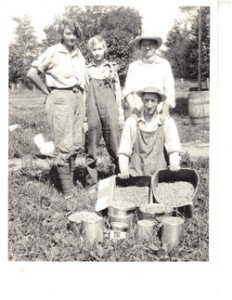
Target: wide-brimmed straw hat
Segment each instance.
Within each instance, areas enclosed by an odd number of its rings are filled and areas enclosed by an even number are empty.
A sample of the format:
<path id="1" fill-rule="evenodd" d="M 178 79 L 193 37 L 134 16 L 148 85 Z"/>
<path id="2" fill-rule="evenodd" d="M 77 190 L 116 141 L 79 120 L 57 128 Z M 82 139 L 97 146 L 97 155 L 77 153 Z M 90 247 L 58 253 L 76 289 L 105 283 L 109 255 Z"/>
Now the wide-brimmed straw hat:
<path id="1" fill-rule="evenodd" d="M 134 41 L 134 45 L 138 48 L 142 47 L 141 46 L 142 39 L 143 40 L 151 40 L 156 41 L 157 45 L 156 49 L 157 49 L 162 45 L 162 41 L 163 42 L 161 37 L 160 36 L 152 35 L 144 35 L 136 37 Z"/>
<path id="2" fill-rule="evenodd" d="M 140 97 L 142 97 L 143 94 L 148 93 L 154 93 L 159 95 L 161 99 L 161 101 L 165 101 L 167 97 L 165 97 L 167 96 L 158 89 L 152 86 L 148 86 L 146 87 L 141 90 L 137 91 L 137 95 Z"/>

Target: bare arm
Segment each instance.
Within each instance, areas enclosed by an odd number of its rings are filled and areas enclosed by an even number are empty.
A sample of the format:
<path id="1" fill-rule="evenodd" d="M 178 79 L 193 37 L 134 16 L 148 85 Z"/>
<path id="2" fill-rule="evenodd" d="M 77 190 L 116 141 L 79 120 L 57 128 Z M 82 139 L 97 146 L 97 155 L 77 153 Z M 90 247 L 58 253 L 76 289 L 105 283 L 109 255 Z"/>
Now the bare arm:
<path id="1" fill-rule="evenodd" d="M 32 67 L 31 67 L 27 74 L 28 77 L 40 91 L 47 95 L 49 95 L 50 94 L 46 86 L 40 77 L 38 73 L 38 70 L 36 68 Z"/>
<path id="2" fill-rule="evenodd" d="M 129 157 L 125 155 L 121 154 L 119 155 L 118 156 L 119 166 L 120 172 L 119 177 L 124 178 L 122 179 L 126 179 L 129 178 L 130 174 L 129 173 Z"/>

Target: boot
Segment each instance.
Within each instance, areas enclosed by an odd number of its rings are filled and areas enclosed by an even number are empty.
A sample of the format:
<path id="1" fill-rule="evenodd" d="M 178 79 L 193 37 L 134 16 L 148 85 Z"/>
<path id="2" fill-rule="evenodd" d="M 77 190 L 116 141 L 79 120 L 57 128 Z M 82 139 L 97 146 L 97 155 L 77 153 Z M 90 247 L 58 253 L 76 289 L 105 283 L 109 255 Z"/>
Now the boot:
<path id="1" fill-rule="evenodd" d="M 86 162 L 87 175 L 86 176 L 86 182 L 88 186 L 92 186 L 98 183 L 98 173 L 96 169 L 96 160 L 92 159 L 94 158 L 87 157 Z"/>
<path id="2" fill-rule="evenodd" d="M 70 158 L 70 172 L 74 185 L 75 183 L 75 171 L 74 173 L 76 166 L 76 155 L 72 155 Z"/>
<path id="3" fill-rule="evenodd" d="M 74 190 L 73 177 L 71 173 L 70 167 L 70 163 L 66 164 L 68 165 L 61 166 L 57 166 L 57 170 L 63 193 L 63 194 L 66 200 L 67 199 L 71 198 L 74 194 Z"/>

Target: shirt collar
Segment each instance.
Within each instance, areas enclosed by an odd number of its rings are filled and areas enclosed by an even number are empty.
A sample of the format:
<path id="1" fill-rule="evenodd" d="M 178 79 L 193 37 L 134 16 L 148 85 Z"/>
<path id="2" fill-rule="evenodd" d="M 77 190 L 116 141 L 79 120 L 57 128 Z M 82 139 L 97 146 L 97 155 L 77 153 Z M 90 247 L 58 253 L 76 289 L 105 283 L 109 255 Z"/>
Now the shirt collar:
<path id="1" fill-rule="evenodd" d="M 96 66 L 94 67 L 99 66 L 93 61 L 91 61 L 87 66 L 87 68 L 89 68 L 93 66 Z M 102 66 L 104 66 L 109 65 L 110 67 L 110 63 L 105 59 L 101 65 Z"/>
<path id="2" fill-rule="evenodd" d="M 152 120 L 152 121 L 157 122 L 158 125 L 161 125 L 162 124 L 161 120 L 160 115 L 156 113 Z M 137 122 L 140 123 L 140 122 L 144 124 L 146 123 L 144 116 L 144 111 L 142 111 L 140 117 L 137 118 Z"/>
<path id="3" fill-rule="evenodd" d="M 79 52 L 79 50 L 76 46 L 72 52 L 71 54 L 66 48 L 65 48 L 61 42 L 58 44 L 58 51 L 62 53 L 68 54 L 70 53 L 72 57 L 77 56 L 78 56 Z"/>

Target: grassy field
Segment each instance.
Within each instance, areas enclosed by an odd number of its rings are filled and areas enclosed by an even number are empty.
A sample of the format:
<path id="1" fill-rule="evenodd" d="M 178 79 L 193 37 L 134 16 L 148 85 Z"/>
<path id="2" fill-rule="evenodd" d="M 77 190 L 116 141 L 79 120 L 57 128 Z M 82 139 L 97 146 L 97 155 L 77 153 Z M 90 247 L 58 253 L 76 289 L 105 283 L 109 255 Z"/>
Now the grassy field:
<path id="1" fill-rule="evenodd" d="M 200 160 L 196 163 L 191 163 L 187 157 L 182 162 L 182 166 L 196 169 L 200 176 L 200 184 L 196 199 L 193 217 L 185 220 L 184 232 L 181 242 L 179 246 L 171 249 L 167 249 L 162 246 L 158 238 L 151 242 L 138 242 L 133 235 L 127 240 L 114 243 L 106 238 L 103 243 L 96 245 L 91 245 L 82 241 L 75 228 L 71 226 L 67 218 L 66 205 L 56 186 L 56 181 L 52 172 L 42 172 L 39 169 L 25 168 L 17 172 L 9 172 L 9 260 L 19 261 L 24 260 L 37 261 L 208 261 L 208 160 L 204 159 Z M 80 180 L 77 186 L 78 196 L 76 203 L 72 203 L 72 210 L 83 210 L 94 211 L 94 207 L 96 202 L 96 195 L 89 194 L 87 189 L 80 184 L 83 170 L 79 170 L 78 175 Z M 111 175 L 109 167 L 106 171 L 106 166 L 102 165 L 98 170 L 104 172 L 105 176 Z"/>
<path id="2" fill-rule="evenodd" d="M 185 154 L 182 159 L 182 166 L 193 168 L 200 174 L 200 182 L 192 218 L 185 220 L 184 233 L 180 245 L 172 249 L 168 249 L 162 246 L 158 238 L 151 242 L 138 242 L 133 235 L 128 240 L 115 243 L 107 239 L 99 245 L 91 245 L 82 241 L 75 228 L 68 222 L 66 204 L 63 199 L 57 182 L 55 170 L 51 169 L 46 171 L 36 168 L 25 167 L 15 172 L 9 170 L 9 231 L 8 250 L 9 260 L 16 261 L 147 261 L 205 261 L 209 260 L 208 249 L 209 244 L 208 219 L 209 206 L 208 199 L 208 189 L 209 179 L 208 174 L 209 160 L 201 158 L 194 162 Z M 9 124 L 17 124 L 21 126 L 16 130 L 9 133 L 9 158 L 22 158 L 26 156 L 35 156 L 39 153 L 32 140 L 33 136 L 37 133 L 43 133 L 48 140 L 52 137 L 47 124 L 42 98 L 25 97 L 20 100 L 9 100 Z M 180 134 L 181 143 L 199 141 L 208 143 L 209 135 L 209 126 L 192 126 L 186 122 L 185 114 L 176 111 L 174 115 Z M 76 169 L 76 173 L 78 197 L 76 202 L 72 204 L 72 210 L 84 210 L 93 211 L 96 200 L 96 194 L 90 194 L 84 183 L 85 169 Z M 112 174 L 112 167 L 109 162 L 97 165 L 102 179 Z M 183 112 L 185 106 L 181 105 Z"/>
<path id="3" fill-rule="evenodd" d="M 51 140 L 51 132 L 49 129 L 47 122 L 47 117 L 44 108 L 44 98 L 24 97 L 15 99 L 9 99 L 9 125 L 18 124 L 21 126 L 16 130 L 9 133 L 9 158 L 19 158 L 28 155 L 39 154 L 37 149 L 33 142 L 33 137 L 38 133 L 42 133 L 47 141 Z M 192 126 L 187 117 L 187 98 L 183 97 L 181 98 L 177 98 L 177 106 L 174 111 L 173 116 L 176 122 L 179 132 L 181 143 L 194 142 L 199 141 L 197 142 L 205 143 L 209 142 L 209 127 L 206 123 L 205 125 Z"/>

